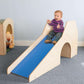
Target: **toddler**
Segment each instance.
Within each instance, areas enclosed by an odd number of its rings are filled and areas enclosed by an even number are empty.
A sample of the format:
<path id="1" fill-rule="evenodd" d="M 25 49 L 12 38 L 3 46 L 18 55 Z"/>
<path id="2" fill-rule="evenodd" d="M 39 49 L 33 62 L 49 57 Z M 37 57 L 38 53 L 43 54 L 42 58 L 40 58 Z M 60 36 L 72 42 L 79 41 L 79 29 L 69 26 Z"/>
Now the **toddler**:
<path id="1" fill-rule="evenodd" d="M 52 21 L 48 20 L 47 19 L 47 23 L 51 26 L 53 26 L 53 30 L 51 31 L 50 32 L 47 37 L 45 41 L 45 43 L 51 43 L 52 41 L 53 44 L 57 44 L 56 43 L 61 37 L 64 30 L 63 23 L 62 19 L 61 21 L 62 15 L 62 11 L 58 10 L 56 11 L 55 11 L 54 15 L 54 19 Z M 52 38 L 54 37 L 54 39 Z M 52 40 L 53 39 L 53 42 Z"/>

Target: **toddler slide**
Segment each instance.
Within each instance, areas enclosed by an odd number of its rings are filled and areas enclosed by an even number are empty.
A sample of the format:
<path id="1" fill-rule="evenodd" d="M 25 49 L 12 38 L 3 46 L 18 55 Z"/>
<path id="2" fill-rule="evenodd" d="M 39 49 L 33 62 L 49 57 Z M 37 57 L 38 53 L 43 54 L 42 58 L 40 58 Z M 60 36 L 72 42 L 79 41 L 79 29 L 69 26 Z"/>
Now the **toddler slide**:
<path id="1" fill-rule="evenodd" d="M 64 31 L 62 36 L 56 44 L 54 45 L 51 43 L 46 44 L 45 41 L 46 38 L 48 34 L 52 29 L 52 27 L 47 24 L 45 27 L 43 32 L 35 42 L 27 49 L 9 66 L 7 70 L 7 74 L 8 74 L 12 73 L 29 79 L 27 80 L 30 82 L 35 79 L 52 69 L 59 65 L 60 64 L 60 60 L 61 58 L 60 56 L 66 57 L 71 58 L 76 55 L 77 55 L 77 48 L 78 34 L 76 25 L 75 21 L 68 21 L 65 26 Z"/>

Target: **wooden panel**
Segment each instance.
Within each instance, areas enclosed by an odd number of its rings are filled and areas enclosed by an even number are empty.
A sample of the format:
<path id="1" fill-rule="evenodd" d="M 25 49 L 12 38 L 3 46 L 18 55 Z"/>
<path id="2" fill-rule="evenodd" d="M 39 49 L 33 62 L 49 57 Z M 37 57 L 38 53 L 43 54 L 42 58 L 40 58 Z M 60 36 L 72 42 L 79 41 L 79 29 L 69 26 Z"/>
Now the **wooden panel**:
<path id="1" fill-rule="evenodd" d="M 5 55 L 4 50 L 4 39 L 3 36 L 4 38 L 3 33 L 3 26 L 4 25 L 0 24 L 0 55 Z"/>
<path id="2" fill-rule="evenodd" d="M 60 58 L 61 54 L 65 57 L 70 57 L 71 58 L 77 54 L 76 51 L 77 53 L 77 43 L 76 45 L 77 41 L 77 29 L 75 21 L 70 21 L 66 23 L 65 29 L 63 34 L 61 38 L 49 52 L 41 62 L 30 75 L 29 78 L 29 82 L 33 81 L 34 80 L 45 73 L 51 70 L 60 64 L 60 60 L 61 56 Z M 73 45 L 74 43 L 75 45 L 76 46 Z M 46 30 L 45 32 L 47 32 Z M 67 49 L 67 53 L 66 51 Z M 73 35 L 75 36 L 72 36 Z"/>
<path id="3" fill-rule="evenodd" d="M 51 70 L 60 64 L 60 55 L 62 55 L 66 57 L 70 57 L 71 58 L 77 54 L 77 48 L 78 34 L 76 25 L 75 21 L 68 21 L 65 26 L 65 29 L 63 34 L 59 41 L 54 45 L 54 46 L 47 54 L 44 58 L 38 65 L 31 74 L 30 74 L 28 79 L 29 81 L 30 82 L 42 75 L 47 72 Z M 35 47 L 52 29 L 52 27 L 51 27 L 47 24 L 44 29 L 43 33 L 41 35 L 28 49 L 23 53 L 21 53 L 23 54 L 19 56 L 21 57 L 19 57 L 9 66 L 7 70 L 7 74 L 10 74 L 13 69 L 29 54 Z M 66 53 L 67 48 L 68 50 Z"/>
<path id="4" fill-rule="evenodd" d="M 7 74 L 10 74 L 13 69 L 25 58 L 28 54 L 29 53 L 33 50 L 33 48 L 37 46 L 38 44 L 39 42 L 40 44 L 40 41 L 53 29 L 47 24 L 44 29 L 42 35 L 39 36 L 36 41 L 31 44 L 29 48 L 24 51 L 13 63 L 7 68 Z M 46 32 L 47 30 L 47 34 Z"/>
<path id="5" fill-rule="evenodd" d="M 13 21 L 9 18 L 8 18 L 4 20 L 1 20 L 0 29 L 0 55 L 5 55 L 6 53 L 6 31 L 8 27 L 8 31 L 9 31 L 14 35 L 13 25 Z M 11 30 L 10 31 L 10 29 L 11 29 Z"/>

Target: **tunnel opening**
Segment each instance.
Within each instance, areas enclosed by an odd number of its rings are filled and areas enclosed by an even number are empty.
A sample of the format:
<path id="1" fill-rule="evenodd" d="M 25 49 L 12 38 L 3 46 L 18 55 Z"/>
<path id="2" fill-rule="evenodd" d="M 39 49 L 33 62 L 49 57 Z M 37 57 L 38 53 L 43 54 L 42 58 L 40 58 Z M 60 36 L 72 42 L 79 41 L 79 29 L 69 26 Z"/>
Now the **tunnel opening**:
<path id="1" fill-rule="evenodd" d="M 64 57 L 72 58 L 71 57 L 71 47 L 69 43 L 65 43 L 62 48 L 61 52 L 61 56 Z"/>
<path id="2" fill-rule="evenodd" d="M 12 36 L 13 38 L 13 29 L 11 25 L 12 24 L 8 24 L 7 28 L 6 29 L 6 52 L 7 52 L 11 51 L 9 50 L 13 48 L 9 48 L 11 47 L 11 41 L 13 44 Z"/>

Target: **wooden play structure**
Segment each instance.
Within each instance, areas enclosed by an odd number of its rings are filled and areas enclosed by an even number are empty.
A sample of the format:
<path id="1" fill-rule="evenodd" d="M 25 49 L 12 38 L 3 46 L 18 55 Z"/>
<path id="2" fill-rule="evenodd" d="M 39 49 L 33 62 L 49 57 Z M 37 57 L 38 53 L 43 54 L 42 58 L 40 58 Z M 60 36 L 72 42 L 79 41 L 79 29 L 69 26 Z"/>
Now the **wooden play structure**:
<path id="1" fill-rule="evenodd" d="M 10 32 L 10 34 L 14 35 L 13 26 L 14 28 L 13 23 L 13 21 L 9 18 L 5 19 L 1 19 L 0 22 L 0 55 L 5 55 L 6 53 L 6 33 L 9 32 Z M 13 40 L 13 42 L 14 42 L 14 41 Z"/>
<path id="2" fill-rule="evenodd" d="M 75 21 L 68 21 L 65 26 L 65 28 L 62 36 L 58 42 L 54 45 L 49 43 L 47 44 L 44 42 L 46 38 L 48 33 L 52 30 L 52 27 L 47 24 L 45 27 L 43 32 L 35 42 L 26 50 L 9 66 L 7 70 L 7 74 L 8 74 L 12 73 L 29 79 L 27 80 L 30 82 L 47 72 L 54 68 L 60 64 L 61 57 L 60 56 L 71 58 L 76 55 L 77 55 L 77 48 L 78 34 L 77 30 L 76 23 Z"/>

